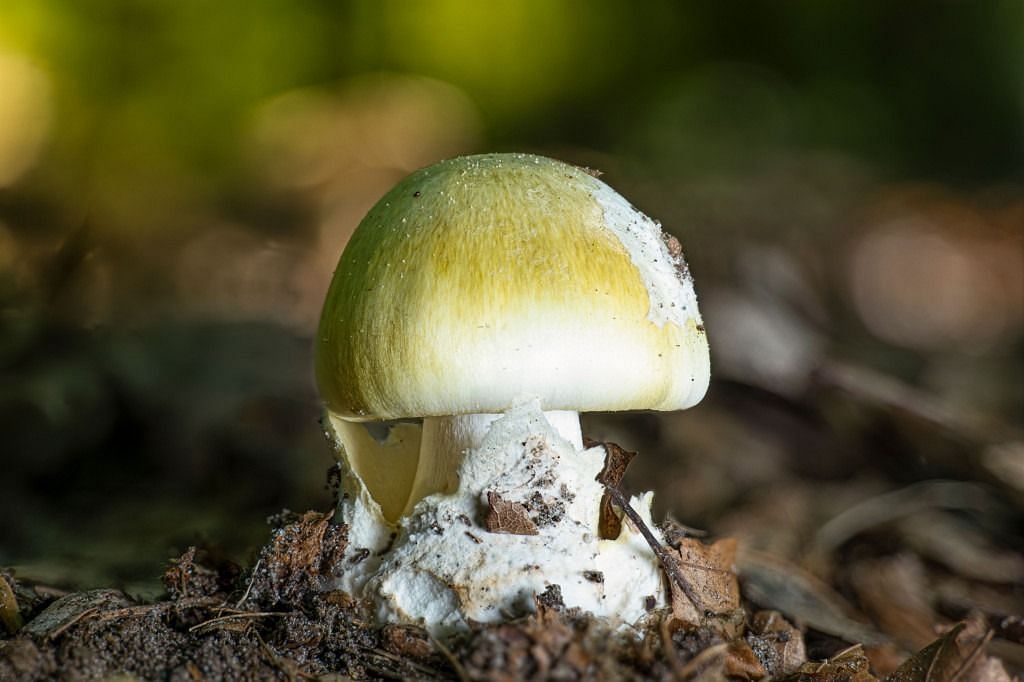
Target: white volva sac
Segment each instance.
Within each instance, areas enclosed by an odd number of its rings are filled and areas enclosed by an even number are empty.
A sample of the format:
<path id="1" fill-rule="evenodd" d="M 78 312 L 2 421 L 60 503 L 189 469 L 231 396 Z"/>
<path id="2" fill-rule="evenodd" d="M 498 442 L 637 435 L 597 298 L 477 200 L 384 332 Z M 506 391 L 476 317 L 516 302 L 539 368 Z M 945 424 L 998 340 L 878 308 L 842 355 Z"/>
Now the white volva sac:
<path id="1" fill-rule="evenodd" d="M 348 526 L 348 544 L 334 586 L 370 603 L 382 621 L 418 621 L 437 634 L 458 630 L 472 621 L 493 622 L 533 609 L 534 596 L 557 585 L 566 604 L 629 625 L 638 623 L 652 606 L 664 605 L 665 586 L 654 553 L 627 521 L 617 539 L 599 538 L 599 506 L 605 491 L 595 478 L 604 466 L 604 448 L 583 448 L 578 412 L 641 409 L 672 410 L 690 407 L 702 399 L 709 382 L 708 346 L 681 245 L 599 179 L 578 168 L 546 158 L 521 154 L 493 154 L 449 160 L 414 173 L 383 197 L 360 224 L 341 257 L 325 303 L 317 338 L 317 377 L 343 473 L 339 519 Z M 486 521 L 494 500 L 515 512 L 514 530 Z M 649 526 L 651 495 L 630 502 Z M 389 430 L 377 426 L 373 437 L 362 422 L 394 421 Z"/>
<path id="2" fill-rule="evenodd" d="M 663 606 L 665 589 L 657 562 L 648 544 L 624 522 L 618 539 L 602 541 L 597 534 L 599 505 L 605 489 L 596 479 L 604 464 L 604 447 L 581 449 L 560 436 L 534 401 L 514 408 L 492 421 L 479 446 L 467 452 L 457 473 L 459 485 L 453 494 L 434 494 L 420 500 L 398 528 L 394 538 L 377 530 L 390 528 L 376 506 L 366 503 L 358 478 L 341 506 L 341 520 L 351 527 L 344 569 L 334 586 L 375 603 L 381 621 L 422 622 L 437 635 L 467 627 L 467 621 L 494 622 L 532 610 L 534 596 L 557 584 L 566 604 L 628 625 L 638 621 L 654 606 Z M 536 524 L 536 536 L 488 532 L 482 523 L 488 509 L 488 493 L 497 493 L 505 501 L 522 504 Z M 651 493 L 630 502 L 649 526 L 654 527 L 650 517 Z"/>

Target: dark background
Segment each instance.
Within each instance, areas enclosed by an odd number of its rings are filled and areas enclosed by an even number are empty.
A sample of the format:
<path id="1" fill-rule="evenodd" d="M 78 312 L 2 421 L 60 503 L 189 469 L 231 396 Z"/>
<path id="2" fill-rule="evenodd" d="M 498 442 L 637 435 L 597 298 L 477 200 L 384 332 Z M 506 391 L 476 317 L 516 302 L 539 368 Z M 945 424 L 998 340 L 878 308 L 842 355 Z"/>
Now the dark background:
<path id="1" fill-rule="evenodd" d="M 596 415 L 585 419 L 585 431 L 642 451 L 626 486 L 656 489 L 660 511 L 796 560 L 825 522 L 862 501 L 938 478 L 984 487 L 1000 511 L 966 521 L 1002 529 L 993 519 L 1019 519 L 1024 486 L 1024 105 L 1024 2 L 617 2 L 402 2 L 6 0 L 0 7 L 0 565 L 15 565 L 18 575 L 78 587 L 115 584 L 155 595 L 162 566 L 188 544 L 207 539 L 242 561 L 266 538 L 266 517 L 282 509 L 330 508 L 324 480 L 332 455 L 321 435 L 311 365 L 311 337 L 337 255 L 364 212 L 404 174 L 445 157 L 483 151 L 531 151 L 602 170 L 604 179 L 681 239 L 696 281 L 712 347 L 715 380 L 706 403 L 681 415 Z M 994 530 L 996 547 L 1019 549 L 1020 535 Z"/>

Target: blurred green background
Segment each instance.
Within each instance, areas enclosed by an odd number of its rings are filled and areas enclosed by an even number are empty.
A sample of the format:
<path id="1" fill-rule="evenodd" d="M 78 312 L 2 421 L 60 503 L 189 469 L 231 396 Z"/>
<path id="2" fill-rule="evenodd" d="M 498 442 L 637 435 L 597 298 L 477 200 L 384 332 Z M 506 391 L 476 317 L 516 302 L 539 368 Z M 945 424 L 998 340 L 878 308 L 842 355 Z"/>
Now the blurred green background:
<path id="1" fill-rule="evenodd" d="M 81 586 L 115 583 L 151 590 L 164 562 L 187 544 L 207 537 L 241 560 L 266 537 L 265 518 L 282 508 L 330 507 L 323 476 L 332 458 L 317 423 L 310 340 L 337 255 L 364 212 L 404 174 L 445 157 L 483 151 L 532 151 L 602 170 L 604 179 L 680 238 L 695 275 L 712 346 L 716 378 L 707 405 L 682 416 L 592 416 L 587 429 L 644 451 L 630 485 L 655 487 L 662 507 L 689 523 L 724 529 L 723 514 L 782 481 L 848 481 L 875 461 L 877 441 L 853 442 L 827 420 L 813 432 L 829 436 L 765 445 L 790 422 L 766 422 L 763 406 L 736 397 L 754 395 L 798 410 L 817 409 L 811 386 L 835 362 L 886 374 L 956 413 L 1013 429 L 1024 413 L 1024 2 L 842 1 L 658 2 L 425 0 L 421 2 L 6 0 L 0 5 L 0 565 L 16 564 L 21 575 Z M 1024 449 L 1005 465 L 1024 483 Z M 894 465 L 886 477 L 911 481 L 916 474 Z M 938 475 L 972 477 L 945 463 Z"/>

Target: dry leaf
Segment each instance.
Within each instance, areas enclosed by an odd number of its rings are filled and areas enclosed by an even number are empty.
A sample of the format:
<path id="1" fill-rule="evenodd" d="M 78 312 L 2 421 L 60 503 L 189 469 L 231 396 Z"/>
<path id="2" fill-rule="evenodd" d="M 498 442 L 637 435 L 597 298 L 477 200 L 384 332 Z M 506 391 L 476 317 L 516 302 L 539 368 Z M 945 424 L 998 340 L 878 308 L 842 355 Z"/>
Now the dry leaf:
<path id="1" fill-rule="evenodd" d="M 870 625 L 854 620 L 855 611 L 830 587 L 798 566 L 777 557 L 745 549 L 739 554 L 737 563 L 745 597 L 762 607 L 777 610 L 801 624 L 848 641 L 869 644 L 878 644 L 887 640 Z"/>
<path id="2" fill-rule="evenodd" d="M 733 569 L 737 547 L 736 539 L 726 538 L 707 546 L 696 538 L 682 538 L 677 548 L 666 547 L 665 551 L 676 558 L 681 573 L 701 602 L 702 613 L 686 596 L 674 581 L 670 580 L 673 620 L 685 626 L 695 626 L 703 622 L 705 613 L 723 614 L 739 608 L 740 601 L 739 586 Z"/>
<path id="3" fill-rule="evenodd" d="M 797 682 L 876 682 L 876 678 L 870 671 L 869 661 L 862 646 L 858 644 L 843 651 L 834 657 L 823 662 L 811 661 L 804 664 L 792 675 L 785 679 Z"/>
<path id="4" fill-rule="evenodd" d="M 73 625 L 92 614 L 128 606 L 132 603 L 122 591 L 110 589 L 98 589 L 89 591 L 69 594 L 53 602 L 42 612 L 25 625 L 20 633 L 38 637 L 50 637 L 55 638 Z"/>
<path id="5" fill-rule="evenodd" d="M 792 673 L 807 661 L 803 635 L 800 630 L 786 620 L 780 613 L 773 611 L 761 611 L 753 615 L 746 639 L 770 677 L 775 678 Z"/>
<path id="6" fill-rule="evenodd" d="M 629 464 L 637 453 L 628 451 L 613 443 L 602 443 L 606 453 L 605 463 L 603 468 L 596 478 L 601 483 L 606 486 L 617 487 L 620 483 Z M 620 515 L 614 511 L 611 495 L 606 492 L 603 496 L 600 504 L 599 523 L 599 537 L 603 539 L 617 539 L 621 531 L 622 520 Z"/>
<path id="7" fill-rule="evenodd" d="M 694 682 L 716 682 L 727 679 L 736 680 L 758 680 L 766 677 L 766 671 L 761 665 L 755 653 L 743 639 L 737 639 L 730 642 L 708 647 L 692 659 L 677 673 L 676 678 Z"/>
<path id="8" fill-rule="evenodd" d="M 916 556 L 908 554 L 893 556 L 859 562 L 851 569 L 850 580 L 859 602 L 882 630 L 912 650 L 920 648 L 933 640 L 935 636 L 934 624 L 939 620 L 932 608 L 928 587 L 928 580 L 924 567 Z"/>
<path id="9" fill-rule="evenodd" d="M 538 535 L 537 525 L 529 518 L 526 508 L 521 503 L 504 500 L 497 492 L 489 491 L 487 495 L 489 510 L 485 520 L 485 526 L 488 532 L 518 535 Z"/>
<path id="10" fill-rule="evenodd" d="M 953 682 L 959 680 L 963 682 L 1009 682 L 1011 678 L 998 660 L 985 655 L 985 648 L 993 634 L 979 617 L 958 624 L 938 639 L 910 658 L 893 673 L 886 678 L 886 682 Z"/>

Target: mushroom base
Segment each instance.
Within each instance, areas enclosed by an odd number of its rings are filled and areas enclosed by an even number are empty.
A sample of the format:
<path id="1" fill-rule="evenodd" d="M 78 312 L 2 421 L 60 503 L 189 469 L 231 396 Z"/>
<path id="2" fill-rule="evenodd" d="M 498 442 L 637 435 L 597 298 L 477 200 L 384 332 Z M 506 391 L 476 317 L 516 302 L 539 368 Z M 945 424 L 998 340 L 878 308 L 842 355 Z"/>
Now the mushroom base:
<path id="1" fill-rule="evenodd" d="M 665 604 L 665 584 L 657 560 L 647 543 L 625 522 L 617 540 L 603 540 L 598 537 L 599 505 L 605 489 L 595 480 L 604 465 L 604 448 L 582 449 L 564 439 L 548 421 L 536 401 L 513 408 L 491 423 L 479 446 L 467 452 L 458 470 L 458 487 L 453 494 L 433 494 L 419 501 L 395 526 L 388 526 L 356 476 L 348 471 L 339 519 L 349 526 L 349 544 L 337 568 L 332 586 L 370 603 L 382 622 L 418 622 L 437 636 L 465 629 L 472 620 L 490 624 L 534 610 L 534 596 L 557 584 L 565 604 L 628 625 L 639 623 L 651 609 Z M 651 492 L 630 502 L 657 535 L 650 517 Z"/>

